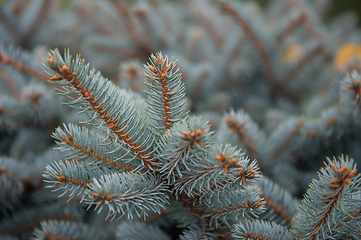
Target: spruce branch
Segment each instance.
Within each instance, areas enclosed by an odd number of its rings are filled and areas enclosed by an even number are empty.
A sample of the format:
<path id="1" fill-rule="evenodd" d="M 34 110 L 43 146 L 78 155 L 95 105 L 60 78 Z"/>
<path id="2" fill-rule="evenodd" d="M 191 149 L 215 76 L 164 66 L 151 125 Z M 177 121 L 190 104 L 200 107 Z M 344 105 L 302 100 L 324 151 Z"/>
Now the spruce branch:
<path id="1" fill-rule="evenodd" d="M 282 90 L 286 89 L 297 76 L 301 73 L 303 69 L 311 63 L 314 58 L 321 54 L 322 55 L 326 55 L 326 50 L 325 46 L 321 43 L 320 43 L 316 45 L 299 60 L 279 81 L 279 86 Z"/>
<path id="2" fill-rule="evenodd" d="M 113 174 L 103 175 L 98 179 L 94 178 L 87 193 L 86 203 L 92 205 L 96 205 L 96 210 L 101 211 L 105 204 L 109 209 L 107 217 L 111 217 L 114 218 L 117 214 L 121 216 L 126 215 L 131 219 L 133 211 L 139 216 L 143 216 L 145 220 L 147 216 L 147 210 L 151 210 L 154 212 L 160 213 L 162 207 L 164 209 L 166 204 L 168 204 L 168 196 L 166 193 L 168 190 L 168 186 L 163 183 L 159 178 L 149 174 L 129 173 L 111 173 Z"/>
<path id="3" fill-rule="evenodd" d="M 313 180 L 303 200 L 293 221 L 293 231 L 295 231 L 295 235 L 304 239 L 318 239 L 320 236 L 331 237 L 333 234 L 328 227 L 337 224 L 344 224 L 341 219 L 336 218 L 337 211 L 345 212 L 342 205 L 348 195 L 360 190 L 361 182 L 361 174 L 356 175 L 357 170 L 353 160 L 343 156 L 336 159 L 337 158 L 327 159 L 326 167 L 321 169 L 319 174 L 320 180 Z M 353 210 L 357 212 L 357 208 Z"/>
<path id="4" fill-rule="evenodd" d="M 285 125 L 281 125 L 272 136 L 272 143 L 275 143 L 273 147 L 272 148 L 272 153 L 270 157 L 270 161 L 273 162 L 282 152 L 286 150 L 286 149 L 296 137 L 300 132 L 300 131 L 305 124 L 305 121 L 301 119 L 297 120 L 293 119 L 290 119 Z M 282 138 L 281 142 L 280 138 Z"/>
<path id="5" fill-rule="evenodd" d="M 205 196 L 206 194 L 210 194 L 214 191 L 234 186 L 241 186 L 241 187 L 255 184 L 259 178 L 260 174 L 258 167 L 255 161 L 251 161 L 242 154 L 236 148 L 229 145 L 223 146 L 214 146 L 205 154 L 197 154 L 193 157 L 191 159 L 189 166 L 190 171 L 186 172 L 182 178 L 176 180 L 174 185 L 175 187 L 176 193 L 180 193 L 185 192 L 189 197 L 200 196 Z"/>
<path id="6" fill-rule="evenodd" d="M 145 40 L 144 36 L 143 36 L 139 33 L 135 24 L 134 23 L 132 18 L 126 5 L 117 0 L 108 0 L 114 7 L 123 18 L 124 20 L 124 27 L 126 28 L 127 34 L 130 38 L 131 41 L 143 52 L 143 56 L 147 56 L 151 53 L 153 52 L 152 48 Z"/>
<path id="7" fill-rule="evenodd" d="M 291 226 L 293 219 L 293 217 L 297 207 L 299 206 L 300 202 L 294 198 L 286 189 L 283 189 L 267 177 L 263 176 L 257 184 L 258 188 L 257 191 L 260 191 L 260 197 L 264 199 L 266 208 L 265 212 L 260 215 L 260 218 L 269 221 L 287 226 Z"/>
<path id="8" fill-rule="evenodd" d="M 301 11 L 300 13 L 296 15 L 293 19 L 291 19 L 278 35 L 276 38 L 279 43 L 280 43 L 288 36 L 299 27 L 307 20 L 307 17 L 304 11 Z"/>
<path id="9" fill-rule="evenodd" d="M 149 58 L 150 62 L 145 67 L 145 73 L 147 77 L 153 80 L 154 85 L 147 81 L 146 83 L 151 91 L 146 91 L 149 99 L 147 102 L 148 104 L 147 112 L 148 116 L 155 121 L 153 126 L 160 135 L 165 131 L 170 129 L 172 125 L 183 119 L 187 118 L 188 114 L 185 110 L 186 105 L 185 90 L 184 83 L 181 82 L 181 75 L 176 67 L 177 67 L 177 62 L 169 61 L 168 57 L 163 57 L 161 53 L 157 53 L 159 54 L 153 55 Z"/>
<path id="10" fill-rule="evenodd" d="M 119 91 L 110 81 L 105 79 L 98 73 L 93 70 L 89 72 L 89 65 L 85 65 L 84 61 L 78 55 L 74 61 L 70 56 L 68 51 L 65 51 L 65 59 L 62 58 L 58 50 L 54 50 L 50 56 L 49 60 L 43 62 L 49 71 L 53 72 L 54 76 L 50 78 L 50 81 L 65 86 L 63 94 L 68 95 L 75 92 L 81 96 L 73 101 L 69 104 L 84 104 L 79 107 L 85 111 L 90 110 L 95 111 L 94 119 L 98 118 L 102 119 L 114 136 L 122 142 L 132 152 L 139 158 L 148 170 L 153 171 L 153 165 L 154 157 L 150 155 L 149 151 L 152 146 L 154 139 L 146 125 L 142 116 L 134 108 L 130 102 L 130 99 L 125 95 L 126 93 Z M 66 89 L 68 86 L 71 90 Z M 65 82 L 61 81 L 63 78 Z"/>
<path id="11" fill-rule="evenodd" d="M 45 81 L 49 78 L 44 73 L 32 67 L 21 61 L 12 58 L 2 50 L 0 50 L 0 63 L 11 66 L 17 70 L 24 73 L 34 77 L 41 80 Z"/>
<path id="12" fill-rule="evenodd" d="M 228 3 L 223 3 L 221 7 L 222 11 L 230 15 L 234 20 L 243 30 L 252 43 L 255 47 L 259 54 L 264 68 L 265 76 L 271 88 L 275 91 L 278 86 L 277 81 L 277 77 L 273 67 L 272 62 L 266 47 L 253 30 L 245 18 L 243 18 L 235 8 L 235 7 Z"/>
<path id="13" fill-rule="evenodd" d="M 92 177 L 98 177 L 98 178 L 102 175 L 103 171 L 95 166 L 88 165 L 82 162 L 77 161 L 73 160 L 69 160 L 65 161 L 58 161 L 46 166 L 46 170 L 43 176 L 47 180 L 43 180 L 49 184 L 47 187 L 56 189 L 53 191 L 63 191 L 60 197 L 67 193 L 70 201 L 74 197 L 78 196 L 82 196 L 81 203 L 85 196 L 84 194 L 85 190 L 90 189 Z"/>
<path id="14" fill-rule="evenodd" d="M 209 126 L 208 122 L 196 117 L 193 117 L 188 120 L 183 120 L 176 124 L 171 129 L 166 132 L 160 140 L 157 149 L 157 151 L 161 165 L 161 171 L 170 182 L 174 182 L 175 179 L 182 178 L 184 170 L 191 170 L 187 165 L 188 159 L 194 154 L 200 151 L 206 151 L 212 143 L 213 133 L 209 131 Z"/>
<path id="15" fill-rule="evenodd" d="M 247 240 L 260 240 L 258 239 L 267 240 L 289 240 L 293 239 L 291 233 L 284 227 L 271 222 L 272 223 L 268 222 L 256 220 L 246 220 L 234 225 L 232 230 L 233 232 L 232 236 L 236 239 Z"/>
<path id="16" fill-rule="evenodd" d="M 135 170 L 136 164 L 140 166 L 139 162 L 135 161 L 136 156 L 127 150 L 121 145 L 114 142 L 103 142 L 104 138 L 99 133 L 87 128 L 69 124 L 68 126 L 64 125 L 64 130 L 58 127 L 53 134 L 53 138 L 56 139 L 59 148 L 65 155 L 67 159 L 75 158 L 80 159 L 86 158 L 87 161 L 91 163 L 98 164 L 101 162 L 126 171 L 131 171 Z"/>
<path id="17" fill-rule="evenodd" d="M 41 228 L 36 228 L 34 232 L 35 238 L 34 236 L 33 240 L 55 239 L 53 240 L 85 240 L 89 239 L 96 240 L 111 240 L 104 231 L 100 229 L 96 229 L 89 225 L 77 222 L 68 221 L 60 220 L 49 220 L 47 221 L 43 221 L 39 224 L 41 224 Z"/>
<path id="18" fill-rule="evenodd" d="M 243 111 L 234 111 L 233 109 L 228 113 L 226 114 L 224 120 L 228 128 L 231 135 L 235 134 L 242 145 L 250 156 L 256 159 L 259 166 L 263 171 L 266 158 L 260 147 L 265 145 L 264 139 L 266 138 L 265 135 L 258 125 L 254 123 L 249 115 Z M 265 151 L 266 149 L 262 150 Z"/>

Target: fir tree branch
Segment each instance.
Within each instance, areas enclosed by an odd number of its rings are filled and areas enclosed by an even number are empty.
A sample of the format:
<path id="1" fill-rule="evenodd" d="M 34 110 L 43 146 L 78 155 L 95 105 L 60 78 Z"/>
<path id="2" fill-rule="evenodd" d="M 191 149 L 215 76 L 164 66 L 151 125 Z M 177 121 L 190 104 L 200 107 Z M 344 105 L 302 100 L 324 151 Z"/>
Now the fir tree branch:
<path id="1" fill-rule="evenodd" d="M 36 78 L 46 81 L 48 80 L 48 77 L 43 73 L 27 65 L 26 64 L 11 58 L 6 54 L 2 52 L 0 52 L 0 63 L 4 64 L 5 65 L 9 65 L 21 72 L 28 74 Z"/>
<path id="2" fill-rule="evenodd" d="M 7 86 L 11 93 L 12 93 L 16 100 L 20 101 L 21 99 L 21 92 L 19 88 L 16 85 L 11 79 L 7 72 L 0 68 L 0 75 L 1 79 Z"/>
<path id="3" fill-rule="evenodd" d="M 191 60 L 194 59 L 195 56 L 197 52 L 199 45 L 202 40 L 204 36 L 204 30 L 200 27 L 194 27 L 191 32 L 190 37 L 190 38 L 188 41 L 184 55 L 187 58 Z M 198 87 L 197 89 L 199 89 Z"/>
<path id="4" fill-rule="evenodd" d="M 345 197 L 355 191 L 360 191 L 361 180 L 361 176 L 359 173 L 356 177 L 356 169 L 353 163 L 353 159 L 349 160 L 348 157 L 339 157 L 337 162 L 336 158 L 332 159 L 328 159 L 328 163 L 325 168 L 322 168 L 319 175 L 320 180 L 315 180 L 311 183 L 310 188 L 307 193 L 298 210 L 298 213 L 295 217 L 293 223 L 293 228 L 299 238 L 314 240 L 321 236 L 331 236 L 332 234 L 329 227 L 333 223 L 337 223 L 343 219 L 332 218 L 337 210 L 345 211 L 341 206 L 343 203 Z"/>
<path id="5" fill-rule="evenodd" d="M 266 156 L 264 155 L 260 146 L 264 146 L 265 142 L 264 143 L 265 138 L 266 138 L 261 130 L 258 125 L 254 123 L 248 114 L 244 113 L 244 111 L 236 111 L 232 110 L 228 113 L 227 113 L 224 120 L 231 134 L 234 133 L 237 135 L 239 141 L 246 150 L 248 155 L 257 160 L 258 165 L 263 172 L 264 168 L 265 160 Z"/>
<path id="6" fill-rule="evenodd" d="M 69 207 L 67 207 L 63 204 L 48 204 L 48 205 L 22 209 L 18 211 L 13 213 L 10 218 L 0 221 L 0 231 L 10 235 L 18 235 L 23 232 L 33 229 L 35 227 L 39 226 L 41 221 L 48 220 L 73 220 L 78 212 L 76 211 L 69 212 Z"/>
<path id="7" fill-rule="evenodd" d="M 59 196 L 63 196 L 65 193 L 70 192 L 69 199 L 71 199 L 76 196 L 82 196 L 82 201 L 84 197 L 85 190 L 90 189 L 91 185 L 91 179 L 94 177 L 99 177 L 103 174 L 101 170 L 93 166 L 87 165 L 81 162 L 74 160 L 68 160 L 66 161 L 59 161 L 46 166 L 46 170 L 43 176 L 46 180 L 43 181 L 52 184 L 47 186 L 49 188 L 55 188 L 54 192 L 55 191 L 61 190 L 64 192 Z"/>
<path id="8" fill-rule="evenodd" d="M 213 192 L 213 191 L 229 187 L 234 185 L 245 186 L 255 183 L 259 176 L 258 168 L 255 161 L 251 161 L 243 156 L 239 151 L 229 145 L 223 146 L 215 146 L 206 154 L 198 154 L 190 159 L 189 168 L 191 170 L 184 173 L 184 177 L 177 179 L 174 185 L 176 193 L 181 192 L 185 192 L 188 196 L 192 197 L 196 195 L 204 196 Z"/>
<path id="9" fill-rule="evenodd" d="M 41 229 L 35 229 L 34 233 L 35 237 L 34 240 L 41 240 L 45 239 L 54 240 L 84 240 L 88 239 L 97 240 L 106 240 L 106 239 L 110 240 L 108 234 L 100 229 L 94 228 L 93 226 L 73 221 L 63 221 L 49 220 L 47 221 L 43 221 L 39 224 L 41 224 Z"/>
<path id="10" fill-rule="evenodd" d="M 168 180 L 172 182 L 182 177 L 181 169 L 188 168 L 186 160 L 198 151 L 204 151 L 209 148 L 213 138 L 213 133 L 209 131 L 209 127 L 208 122 L 196 117 L 191 117 L 189 121 L 183 120 L 173 126 L 172 129 L 168 130 L 159 141 L 157 151 L 161 164 L 161 171 Z"/>
<path id="11" fill-rule="evenodd" d="M 233 234 L 232 235 L 235 239 L 248 240 L 289 240 L 293 239 L 291 233 L 284 227 L 276 224 L 263 221 L 255 220 L 246 220 L 234 225 L 232 230 Z"/>
<path id="12" fill-rule="evenodd" d="M 71 146 L 71 150 L 76 153 L 70 153 L 70 158 L 79 157 L 79 154 L 84 156 L 89 156 L 99 161 L 110 165 L 114 167 L 122 169 L 126 171 L 132 171 L 136 169 L 128 164 L 123 163 L 119 161 L 115 161 L 114 154 L 106 154 L 107 150 L 100 146 L 103 139 L 99 139 L 96 133 L 84 128 L 80 128 L 76 126 L 68 124 L 70 125 L 65 127 L 65 131 L 59 128 L 53 133 L 53 137 L 57 140 L 59 145 L 66 145 Z M 126 156 L 129 155 L 126 151 L 121 152 L 120 153 L 118 149 L 117 153 L 121 154 L 123 162 L 127 162 L 133 160 L 135 156 Z M 97 143 L 97 148 L 93 147 L 93 142 Z M 110 143 L 106 144 L 103 144 L 105 148 Z M 129 158 L 124 161 L 125 156 Z M 68 149 L 62 149 L 62 151 L 66 151 Z M 116 146 L 111 146 L 112 148 L 116 148 Z"/>
<path id="13" fill-rule="evenodd" d="M 148 44 L 144 37 L 140 35 L 129 13 L 129 11 L 126 5 L 121 2 L 117 0 L 108 0 L 114 7 L 123 18 L 124 20 L 124 26 L 126 30 L 127 34 L 130 38 L 131 42 L 132 42 L 143 52 L 143 56 L 148 56 L 153 52 L 154 52 L 152 47 Z"/>
<path id="14" fill-rule="evenodd" d="M 107 217 L 111 217 L 113 218 L 118 214 L 122 216 L 126 214 L 128 218 L 132 218 L 132 213 L 135 212 L 139 216 L 143 215 L 145 219 L 147 215 L 146 210 L 151 210 L 160 214 L 160 208 L 164 209 L 166 204 L 168 204 L 168 195 L 165 193 L 168 191 L 168 187 L 159 178 L 149 174 L 131 173 L 113 173 L 108 175 L 103 175 L 98 179 L 94 178 L 87 195 L 86 202 L 91 205 L 95 204 L 97 209 L 101 211 L 104 205 L 108 205 L 109 211 Z"/>
<path id="15" fill-rule="evenodd" d="M 276 90 L 277 79 L 276 74 L 274 71 L 271 60 L 266 47 L 261 41 L 256 34 L 252 29 L 248 22 L 241 16 L 231 4 L 224 3 L 223 5 L 222 3 L 222 11 L 223 11 L 231 15 L 235 21 L 244 31 L 250 40 L 254 45 L 260 56 L 262 61 L 265 73 L 265 76 L 270 86 L 273 90 Z"/>
<path id="16" fill-rule="evenodd" d="M 264 199 L 267 210 L 264 213 L 260 215 L 260 218 L 279 224 L 282 224 L 287 226 L 291 226 L 293 218 L 294 213 L 297 207 L 299 206 L 300 202 L 292 197 L 292 195 L 285 189 L 283 189 L 275 183 L 270 180 L 267 177 L 263 176 L 258 183 L 258 187 L 257 191 L 260 191 L 260 197 Z"/>
<path id="17" fill-rule="evenodd" d="M 164 131 L 171 129 L 172 125 L 184 118 L 188 118 L 188 114 L 185 110 L 186 104 L 185 93 L 185 89 L 184 85 L 181 81 L 181 74 L 179 73 L 179 69 L 175 69 L 177 65 L 177 62 L 169 61 L 167 56 L 164 58 L 160 52 L 155 56 L 151 54 L 150 61 L 145 68 L 145 73 L 147 77 L 153 80 L 154 84 L 146 82 L 150 89 L 150 91 L 146 92 L 149 98 L 147 109 L 148 109 L 147 113 L 149 117 L 155 121 L 154 126 L 155 130 L 161 135 Z M 162 126 L 160 122 L 163 122 Z"/>
<path id="18" fill-rule="evenodd" d="M 305 124 L 304 120 L 299 120 L 299 122 L 295 127 L 284 139 L 278 146 L 275 150 L 274 148 L 272 155 L 271 153 L 271 161 L 274 161 L 281 153 L 291 142 L 300 131 L 300 130 Z"/>
<path id="19" fill-rule="evenodd" d="M 288 23 L 278 35 L 276 38 L 279 43 L 281 43 L 284 39 L 285 37 L 290 35 L 295 29 L 304 23 L 307 19 L 307 17 L 304 11 L 303 11 L 294 18 L 288 22 Z"/>
<path id="20" fill-rule="evenodd" d="M 313 59 L 317 57 L 320 53 L 321 54 L 325 55 L 325 50 L 326 52 L 324 45 L 320 43 L 321 44 L 316 45 L 312 50 L 307 53 L 281 78 L 279 82 L 279 86 L 281 90 L 286 89 L 289 85 L 306 66 L 311 63 Z"/>
<path id="21" fill-rule="evenodd" d="M 50 82 L 56 82 L 65 79 L 68 85 L 72 86 L 82 97 L 76 100 L 72 104 L 84 101 L 88 106 L 87 110 L 92 108 L 106 124 L 107 126 L 117 137 L 121 141 L 140 159 L 148 170 L 152 171 L 154 158 L 146 149 L 152 146 L 149 145 L 146 147 L 144 142 L 140 142 L 144 135 L 148 133 L 144 125 L 139 129 L 135 129 L 129 125 L 130 121 L 139 125 L 144 124 L 138 122 L 143 119 L 135 119 L 137 115 L 127 99 L 118 92 L 120 98 L 115 100 L 119 102 L 115 107 L 118 109 L 109 109 L 113 101 L 109 99 L 112 94 L 117 88 L 110 82 L 102 78 L 100 74 L 95 74 L 93 70 L 88 76 L 88 66 L 84 66 L 84 59 L 82 62 L 78 56 L 75 62 L 71 60 L 71 57 L 68 52 L 65 53 L 68 66 L 67 66 L 57 50 L 56 50 L 45 63 L 49 70 L 50 70 L 57 74 L 50 78 Z M 151 135 L 146 135 L 147 141 L 152 141 Z M 133 139 L 132 134 L 140 136 L 135 140 Z M 124 126 L 120 124 L 125 124 L 124 120 L 128 120 L 128 125 Z M 107 90 L 109 95 L 104 95 Z M 144 132 L 139 132 L 142 127 Z M 119 109 L 124 109 L 118 113 Z M 131 115 L 126 117 L 126 114 L 130 114 Z M 93 92 L 90 88 L 94 88 Z M 69 92 L 65 92 L 65 94 L 69 94 Z M 99 101 L 103 98 L 103 102 Z M 128 119 L 122 119 L 122 117 L 126 118 Z M 73 70 L 79 71 L 78 73 Z M 122 115 L 117 115 L 121 113 Z"/>
<path id="22" fill-rule="evenodd" d="M 223 194 L 223 196 L 226 201 L 219 199 L 217 195 L 217 191 L 213 194 L 208 199 L 204 201 L 207 205 L 207 209 L 206 216 L 210 218 L 211 222 L 215 221 L 215 225 L 218 227 L 221 221 L 227 225 L 231 225 L 235 222 L 242 218 L 243 220 L 247 219 L 256 218 L 263 212 L 265 208 L 263 199 L 261 199 L 259 193 L 253 192 L 238 189 L 231 189 L 234 191 L 229 191 Z"/>

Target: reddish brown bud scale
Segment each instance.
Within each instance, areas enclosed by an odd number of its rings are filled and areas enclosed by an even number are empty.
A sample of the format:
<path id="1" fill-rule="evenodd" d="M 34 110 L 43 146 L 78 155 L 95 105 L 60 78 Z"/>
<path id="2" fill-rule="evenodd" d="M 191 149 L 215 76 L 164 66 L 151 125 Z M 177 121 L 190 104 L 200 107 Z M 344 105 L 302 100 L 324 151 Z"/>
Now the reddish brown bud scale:
<path id="1" fill-rule="evenodd" d="M 357 171 L 357 169 L 355 169 L 351 171 L 349 175 L 351 178 L 354 177 Z"/>
<path id="2" fill-rule="evenodd" d="M 230 164 L 232 164 L 232 165 L 236 163 L 237 161 L 235 157 L 231 157 L 229 160 Z"/>
<path id="3" fill-rule="evenodd" d="M 110 201 L 112 198 L 113 197 L 109 194 L 107 194 L 105 198 L 105 200 Z"/>
<path id="4" fill-rule="evenodd" d="M 67 138 L 68 136 L 69 141 L 73 141 L 73 138 L 71 134 L 69 133 L 67 133 Z"/>
<path id="5" fill-rule="evenodd" d="M 1 54 L 0 56 L 0 60 L 5 64 L 8 64 L 10 61 L 9 57 L 5 54 Z"/>
<path id="6" fill-rule="evenodd" d="M 54 81 L 58 81 L 64 78 L 61 77 L 56 75 L 55 75 L 53 76 L 48 80 Z"/>
<path id="7" fill-rule="evenodd" d="M 7 172 L 7 167 L 4 166 L 0 168 L 0 172 L 1 174 Z"/>
<path id="8" fill-rule="evenodd" d="M 65 65 L 64 64 L 61 68 L 61 70 L 60 70 L 62 75 L 64 76 L 68 76 L 69 74 L 69 67 L 68 67 Z"/>
<path id="9" fill-rule="evenodd" d="M 194 136 L 197 137 L 202 136 L 203 135 L 203 131 L 199 129 L 196 129 L 194 132 Z"/>
<path id="10" fill-rule="evenodd" d="M 341 168 L 341 174 L 348 174 L 350 171 L 348 167 L 345 166 Z"/>
<path id="11" fill-rule="evenodd" d="M 254 174 L 254 170 L 250 169 L 246 172 L 249 174 L 253 175 Z"/>
<path id="12" fill-rule="evenodd" d="M 149 70 L 153 72 L 153 73 L 157 73 L 157 71 L 154 67 L 150 66 L 148 66 Z"/>

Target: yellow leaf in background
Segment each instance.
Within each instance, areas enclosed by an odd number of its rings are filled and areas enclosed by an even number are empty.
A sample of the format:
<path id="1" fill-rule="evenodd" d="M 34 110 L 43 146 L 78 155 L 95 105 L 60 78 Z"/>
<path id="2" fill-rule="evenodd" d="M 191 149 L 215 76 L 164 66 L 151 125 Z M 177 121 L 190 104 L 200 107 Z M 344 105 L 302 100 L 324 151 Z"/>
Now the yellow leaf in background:
<path id="1" fill-rule="evenodd" d="M 336 54 L 334 62 L 334 65 L 336 69 L 340 70 L 347 66 L 347 65 L 351 63 L 351 60 L 353 57 L 358 59 L 361 63 L 361 44 L 351 43 L 345 43 L 339 48 Z"/>
<path id="2" fill-rule="evenodd" d="M 282 62 L 285 64 L 289 63 L 293 63 L 297 62 L 300 58 L 304 56 L 305 52 L 305 50 L 303 46 L 297 43 L 295 43 L 290 45 L 284 50 L 284 51 L 282 54 Z"/>

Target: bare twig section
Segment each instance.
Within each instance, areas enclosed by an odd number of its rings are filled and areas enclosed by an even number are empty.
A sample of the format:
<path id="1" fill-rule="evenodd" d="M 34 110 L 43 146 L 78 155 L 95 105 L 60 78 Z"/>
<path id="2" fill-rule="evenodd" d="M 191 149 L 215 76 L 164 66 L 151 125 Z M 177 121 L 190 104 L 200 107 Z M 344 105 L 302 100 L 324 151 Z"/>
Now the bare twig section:
<path id="1" fill-rule="evenodd" d="M 0 63 L 11 66 L 18 70 L 18 71 L 23 72 L 41 80 L 46 81 L 48 80 L 48 78 L 46 74 L 39 71 L 21 62 L 11 58 L 5 54 L 0 52 Z"/>
<path id="2" fill-rule="evenodd" d="M 279 84 L 279 88 L 283 90 L 287 88 L 292 81 L 293 80 L 294 80 L 305 67 L 312 62 L 312 60 L 320 54 L 325 54 L 326 50 L 323 44 L 321 43 L 317 45 L 312 49 L 312 50 L 307 53 L 290 69 L 288 73 L 286 73 L 284 77 L 282 77 Z"/>
<path id="3" fill-rule="evenodd" d="M 305 12 L 303 12 L 297 16 L 289 22 L 286 26 L 277 37 L 277 42 L 281 43 L 284 39 L 285 37 L 290 35 L 294 30 L 305 22 L 307 17 L 306 16 Z"/>
<path id="4" fill-rule="evenodd" d="M 265 73 L 265 76 L 272 89 L 275 90 L 276 86 L 276 80 L 277 78 L 273 68 L 271 60 L 266 48 L 266 47 L 261 41 L 256 34 L 252 29 L 248 22 L 237 12 L 231 4 L 225 4 L 222 4 L 222 11 L 229 14 L 231 16 L 232 16 L 235 21 L 244 31 L 250 40 L 254 45 L 260 56 L 261 60 L 262 61 Z"/>
<path id="5" fill-rule="evenodd" d="M 204 36 L 204 30 L 200 27 L 194 27 L 191 32 L 191 35 L 188 43 L 186 47 L 185 53 L 185 57 L 191 60 L 194 59 L 195 56 L 200 43 Z"/>
<path id="6" fill-rule="evenodd" d="M 4 83 L 6 84 L 10 91 L 17 100 L 20 101 L 21 99 L 21 92 L 14 82 L 12 80 L 10 76 L 4 70 L 0 68 L 0 76 Z"/>
<path id="7" fill-rule="evenodd" d="M 290 227 L 292 223 L 292 216 L 291 216 L 285 211 L 280 207 L 280 205 L 266 197 L 265 197 L 261 192 L 260 197 L 263 198 L 266 203 L 266 206 L 273 210 L 278 216 L 279 216 L 286 221 L 286 222 Z M 260 188 L 259 190 L 261 190 Z"/>
<path id="8" fill-rule="evenodd" d="M 305 122 L 302 120 L 301 119 L 294 129 L 290 133 L 280 144 L 274 151 L 271 156 L 271 161 L 272 161 L 279 156 L 282 152 L 289 144 L 295 136 L 299 133 L 300 129 L 304 126 Z"/>
<path id="9" fill-rule="evenodd" d="M 153 52 L 153 49 L 148 43 L 144 37 L 140 35 L 129 13 L 127 6 L 121 2 L 116 0 L 108 0 L 116 9 L 120 15 L 124 18 L 124 26 L 126 29 L 128 35 L 133 43 L 144 52 L 143 54 L 147 56 L 152 52 Z"/>

